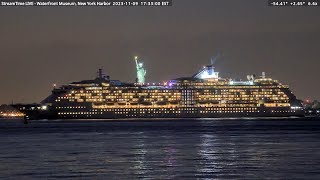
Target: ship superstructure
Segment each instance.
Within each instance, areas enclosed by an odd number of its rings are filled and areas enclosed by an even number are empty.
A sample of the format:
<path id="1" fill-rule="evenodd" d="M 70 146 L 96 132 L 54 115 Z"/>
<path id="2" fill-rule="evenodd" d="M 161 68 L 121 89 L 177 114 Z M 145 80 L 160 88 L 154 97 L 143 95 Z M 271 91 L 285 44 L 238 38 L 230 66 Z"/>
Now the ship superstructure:
<path id="1" fill-rule="evenodd" d="M 282 84 L 277 81 L 263 75 L 259 77 L 252 75 L 248 75 L 247 81 L 236 81 L 219 77 L 219 73 L 215 71 L 213 64 L 206 66 L 193 76 L 191 77 L 173 79 L 160 84 L 139 82 L 133 83 L 126 83 L 114 80 L 111 80 L 109 76 L 103 76 L 100 69 L 96 79 L 70 83 L 59 88 L 55 88 L 52 93 L 43 103 L 50 105 L 56 114 L 57 118 L 88 118 L 92 119 L 111 118 L 185 118 L 192 117 L 196 118 L 205 117 L 243 117 L 266 116 L 304 116 L 304 111 L 300 102 L 290 90 L 288 86 Z"/>

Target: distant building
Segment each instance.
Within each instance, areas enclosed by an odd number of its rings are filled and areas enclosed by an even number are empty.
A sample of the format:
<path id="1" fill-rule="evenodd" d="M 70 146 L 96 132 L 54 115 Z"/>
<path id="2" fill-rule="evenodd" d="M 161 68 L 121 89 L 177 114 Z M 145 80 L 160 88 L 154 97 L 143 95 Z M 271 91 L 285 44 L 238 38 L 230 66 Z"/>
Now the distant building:
<path id="1" fill-rule="evenodd" d="M 5 118 L 18 117 L 22 117 L 25 115 L 21 112 L 16 108 L 12 106 L 8 105 L 1 105 L 0 108 L 0 117 Z"/>

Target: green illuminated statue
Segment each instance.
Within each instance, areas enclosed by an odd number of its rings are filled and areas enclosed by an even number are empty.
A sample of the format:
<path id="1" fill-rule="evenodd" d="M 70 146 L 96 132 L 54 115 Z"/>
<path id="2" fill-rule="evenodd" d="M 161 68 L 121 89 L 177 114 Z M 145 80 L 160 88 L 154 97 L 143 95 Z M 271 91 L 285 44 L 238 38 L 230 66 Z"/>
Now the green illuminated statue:
<path id="1" fill-rule="evenodd" d="M 137 76 L 137 83 L 145 83 L 145 81 L 146 69 L 145 69 L 143 64 L 142 62 L 138 62 L 138 58 L 136 55 L 135 60 L 136 64 Z"/>

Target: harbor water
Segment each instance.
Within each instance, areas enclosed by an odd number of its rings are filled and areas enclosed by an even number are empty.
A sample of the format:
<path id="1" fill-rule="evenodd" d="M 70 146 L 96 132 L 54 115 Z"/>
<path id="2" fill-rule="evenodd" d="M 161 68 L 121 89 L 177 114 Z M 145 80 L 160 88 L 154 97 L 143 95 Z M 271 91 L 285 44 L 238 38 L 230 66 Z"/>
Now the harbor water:
<path id="1" fill-rule="evenodd" d="M 0 120 L 0 179 L 320 179 L 320 118 L 232 118 L 230 119 L 168 119 L 146 120 L 133 119 L 129 120 L 95 120 L 91 121 L 85 120 L 50 120 L 30 121 L 26 124 L 19 120 Z"/>

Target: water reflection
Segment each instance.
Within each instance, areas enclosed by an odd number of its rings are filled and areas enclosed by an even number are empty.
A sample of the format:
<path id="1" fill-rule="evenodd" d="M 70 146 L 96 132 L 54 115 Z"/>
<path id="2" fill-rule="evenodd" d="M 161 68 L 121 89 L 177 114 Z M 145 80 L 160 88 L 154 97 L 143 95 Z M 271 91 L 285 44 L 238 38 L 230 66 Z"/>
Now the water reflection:
<path id="1" fill-rule="evenodd" d="M 219 152 L 219 147 L 215 145 L 213 141 L 217 141 L 216 137 L 215 135 L 205 134 L 203 135 L 201 135 L 201 142 L 199 146 L 199 150 L 198 153 L 201 158 L 199 172 L 200 174 L 207 173 L 216 173 L 220 172 L 222 167 L 220 165 L 217 160 L 220 158 L 218 157 L 221 152 Z"/>
<path id="2" fill-rule="evenodd" d="M 139 132 L 137 135 L 137 141 L 134 145 L 133 149 L 134 163 L 135 163 L 133 168 L 134 170 L 134 174 L 138 175 L 142 178 L 145 177 L 149 170 L 147 168 L 145 164 L 146 164 L 146 160 L 145 157 L 147 153 L 147 151 L 145 147 L 145 141 L 146 137 L 144 134 L 144 132 Z"/>
<path id="3" fill-rule="evenodd" d="M 319 179 L 320 144 L 318 140 L 320 136 L 320 121 L 305 122 L 305 120 L 292 122 L 274 121 L 207 121 L 198 121 L 149 123 L 144 122 L 130 123 L 121 122 L 121 124 L 104 122 L 96 123 L 72 123 L 68 124 L 54 123 L 30 123 L 30 126 L 21 128 L 17 125 L 3 129 L 0 133 L 0 178 L 7 179 L 57 179 L 61 178 L 108 179 L 244 179 L 260 179 L 266 177 L 273 179 L 280 179 L 284 177 L 315 179 Z"/>

